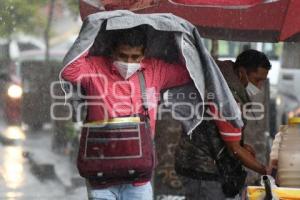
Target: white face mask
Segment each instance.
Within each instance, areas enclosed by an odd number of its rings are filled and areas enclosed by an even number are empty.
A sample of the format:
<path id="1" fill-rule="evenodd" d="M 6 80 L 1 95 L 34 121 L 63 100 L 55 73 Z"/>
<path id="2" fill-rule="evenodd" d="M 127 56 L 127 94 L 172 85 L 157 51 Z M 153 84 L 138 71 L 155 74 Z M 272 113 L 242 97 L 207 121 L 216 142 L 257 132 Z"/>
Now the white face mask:
<path id="1" fill-rule="evenodd" d="M 141 68 L 141 67 L 140 63 L 129 63 L 120 61 L 116 61 L 112 63 L 114 64 L 114 65 L 118 70 L 120 74 L 124 79 L 128 79 L 130 77 Z"/>
<path id="2" fill-rule="evenodd" d="M 247 86 L 246 89 L 247 92 L 249 96 L 254 96 L 262 91 L 252 83 L 249 81 Z"/>

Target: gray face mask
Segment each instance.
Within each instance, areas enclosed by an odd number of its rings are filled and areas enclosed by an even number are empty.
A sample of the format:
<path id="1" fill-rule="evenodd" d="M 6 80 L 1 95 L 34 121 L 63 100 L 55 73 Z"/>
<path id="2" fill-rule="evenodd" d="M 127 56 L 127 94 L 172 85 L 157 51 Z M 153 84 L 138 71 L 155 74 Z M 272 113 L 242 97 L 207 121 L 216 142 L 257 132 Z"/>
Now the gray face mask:
<path id="1" fill-rule="evenodd" d="M 252 83 L 249 81 L 247 86 L 246 89 L 247 92 L 250 97 L 253 96 L 254 96 L 260 93 L 262 91 Z"/>

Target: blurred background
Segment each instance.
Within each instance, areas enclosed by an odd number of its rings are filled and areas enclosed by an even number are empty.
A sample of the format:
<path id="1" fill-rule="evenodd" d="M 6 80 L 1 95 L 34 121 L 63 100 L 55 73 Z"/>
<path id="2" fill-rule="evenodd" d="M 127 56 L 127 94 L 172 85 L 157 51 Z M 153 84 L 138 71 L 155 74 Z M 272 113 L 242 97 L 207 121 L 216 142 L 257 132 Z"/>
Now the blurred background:
<path id="1" fill-rule="evenodd" d="M 50 90 L 52 81 L 58 81 L 58 73 L 62 66 L 62 59 L 76 38 L 81 25 L 77 1 L 69 0 L 33 0 L 1 0 L 0 5 L 0 99 L 0 199 L 14 200 L 19 199 L 87 199 L 85 184 L 83 180 L 79 178 L 74 163 L 74 155 L 72 144 L 78 141 L 78 132 L 71 122 L 66 121 L 59 123 L 50 118 L 51 105 L 54 101 L 51 96 Z M 62 92 L 58 83 L 53 91 Z M 65 112 L 60 107 L 60 112 Z"/>

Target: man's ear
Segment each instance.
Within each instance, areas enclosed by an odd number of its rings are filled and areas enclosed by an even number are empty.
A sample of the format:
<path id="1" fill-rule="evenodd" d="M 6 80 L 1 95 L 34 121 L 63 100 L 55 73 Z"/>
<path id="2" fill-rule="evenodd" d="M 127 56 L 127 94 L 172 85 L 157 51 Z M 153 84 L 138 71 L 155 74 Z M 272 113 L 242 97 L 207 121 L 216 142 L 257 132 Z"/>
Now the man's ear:
<path id="1" fill-rule="evenodd" d="M 242 78 L 243 74 L 241 68 L 238 68 L 238 74 L 240 81 Z"/>
<path id="2" fill-rule="evenodd" d="M 241 81 L 244 75 L 244 71 L 242 67 L 238 67 L 237 72 L 239 78 Z"/>
<path id="3" fill-rule="evenodd" d="M 249 82 L 247 74 L 247 70 L 242 66 L 238 68 L 238 75 L 241 82 L 245 87 L 248 83 Z"/>

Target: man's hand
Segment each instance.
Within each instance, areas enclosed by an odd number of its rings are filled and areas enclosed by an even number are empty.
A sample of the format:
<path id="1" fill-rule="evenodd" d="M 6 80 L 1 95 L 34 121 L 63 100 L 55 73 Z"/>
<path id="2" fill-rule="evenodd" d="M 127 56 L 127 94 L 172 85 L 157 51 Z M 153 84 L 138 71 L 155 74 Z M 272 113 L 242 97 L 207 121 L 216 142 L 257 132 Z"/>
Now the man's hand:
<path id="1" fill-rule="evenodd" d="M 263 165 L 258 161 L 257 161 L 253 155 L 254 152 L 255 155 L 255 153 L 252 148 L 246 147 L 250 149 L 251 150 L 246 149 L 245 147 L 241 146 L 239 141 L 235 141 L 231 142 L 229 141 L 225 141 L 225 143 L 227 146 L 227 147 L 243 164 L 245 166 L 252 170 L 261 174 L 266 174 L 268 170 L 267 171 L 267 167 Z M 250 145 L 245 145 L 248 146 Z M 253 152 L 251 152 L 252 150 Z"/>

